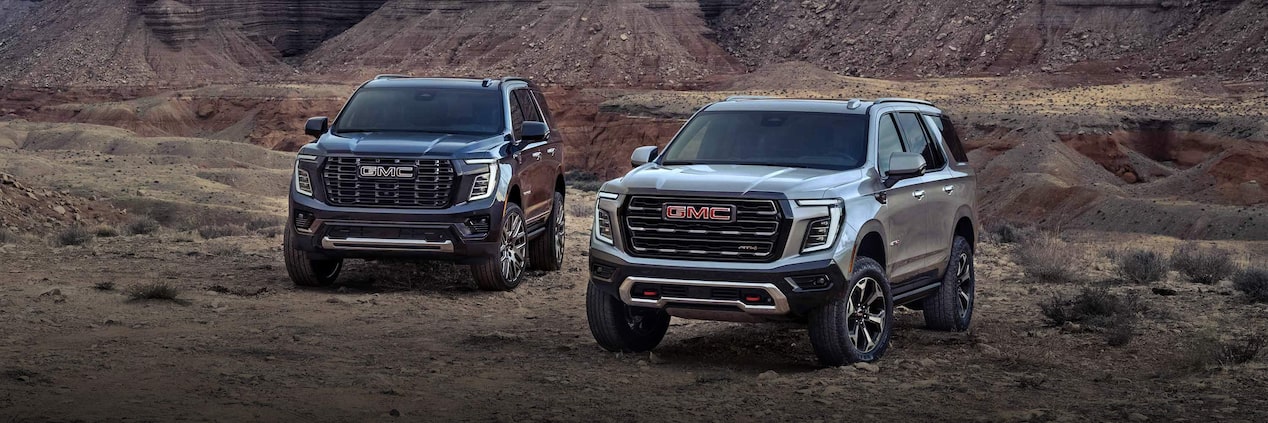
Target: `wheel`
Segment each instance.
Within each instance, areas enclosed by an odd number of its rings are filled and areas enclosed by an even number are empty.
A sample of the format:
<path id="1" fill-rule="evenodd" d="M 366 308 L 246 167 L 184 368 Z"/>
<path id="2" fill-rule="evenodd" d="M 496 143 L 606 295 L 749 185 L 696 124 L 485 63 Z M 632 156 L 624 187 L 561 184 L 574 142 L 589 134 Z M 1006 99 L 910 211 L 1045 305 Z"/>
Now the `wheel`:
<path id="1" fill-rule="evenodd" d="M 812 312 L 809 321 L 809 332 L 812 345 L 821 363 L 830 366 L 838 366 L 861 362 L 870 362 L 880 359 L 888 347 L 893 327 L 893 300 L 889 282 L 882 267 L 873 259 L 861 257 L 855 260 L 854 271 L 850 278 L 850 284 L 835 298 Z"/>
<path id="2" fill-rule="evenodd" d="M 523 211 L 518 205 L 511 203 L 506 205 L 506 210 L 502 225 L 499 252 L 497 256 L 483 262 L 471 266 L 472 273 L 479 289 L 489 291 L 509 291 L 515 289 L 523 278 L 526 265 L 527 236 Z"/>
<path id="3" fill-rule="evenodd" d="M 606 350 L 616 352 L 641 352 L 653 350 L 662 340 L 668 329 L 671 318 L 664 310 L 654 308 L 632 307 L 625 304 L 618 299 L 602 292 L 591 283 L 588 288 L 586 296 L 586 309 L 587 319 L 593 336 L 599 345 Z"/>
<path id="4" fill-rule="evenodd" d="M 295 236 L 293 228 L 288 227 L 284 233 L 284 258 L 288 274 L 295 285 L 306 287 L 325 287 L 334 283 L 342 269 L 343 259 L 312 260 L 308 252 L 298 249 L 293 245 Z"/>
<path id="5" fill-rule="evenodd" d="M 530 251 L 529 258 L 533 268 L 537 270 L 550 271 L 556 271 L 562 268 L 564 257 L 565 237 L 566 233 L 564 205 L 565 199 L 562 193 L 554 193 L 552 209 L 549 216 L 550 221 L 544 234 L 538 238 L 530 242 Z"/>
<path id="6" fill-rule="evenodd" d="M 923 313 L 928 329 L 959 332 L 967 330 L 970 326 L 975 300 L 975 274 L 972 248 L 965 238 L 957 236 L 953 242 L 951 257 L 941 286 L 935 294 L 923 301 Z"/>

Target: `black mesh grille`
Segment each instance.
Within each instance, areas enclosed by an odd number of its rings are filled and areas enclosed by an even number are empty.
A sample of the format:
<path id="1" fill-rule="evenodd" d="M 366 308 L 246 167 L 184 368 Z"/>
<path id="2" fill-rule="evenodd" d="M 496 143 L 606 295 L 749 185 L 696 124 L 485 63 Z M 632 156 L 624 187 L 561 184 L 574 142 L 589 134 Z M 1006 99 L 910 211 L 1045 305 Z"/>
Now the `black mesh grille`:
<path id="1" fill-rule="evenodd" d="M 651 258 L 686 259 L 703 259 L 724 261 L 767 262 L 777 259 L 782 248 L 781 235 L 783 225 L 777 204 L 769 200 L 755 200 L 657 197 L 637 196 L 631 198 L 625 208 L 625 236 L 632 255 Z M 664 217 L 666 205 L 684 205 L 735 206 L 735 218 L 733 222 L 699 220 L 668 220 Z"/>
<path id="2" fill-rule="evenodd" d="M 322 173 L 328 202 L 335 206 L 440 209 L 449 207 L 452 201 L 456 177 L 452 163 L 447 160 L 408 160 L 385 158 L 362 158 L 332 157 L 327 160 Z M 412 176 L 403 178 L 397 177 L 363 177 L 360 173 L 361 166 L 413 167 Z"/>

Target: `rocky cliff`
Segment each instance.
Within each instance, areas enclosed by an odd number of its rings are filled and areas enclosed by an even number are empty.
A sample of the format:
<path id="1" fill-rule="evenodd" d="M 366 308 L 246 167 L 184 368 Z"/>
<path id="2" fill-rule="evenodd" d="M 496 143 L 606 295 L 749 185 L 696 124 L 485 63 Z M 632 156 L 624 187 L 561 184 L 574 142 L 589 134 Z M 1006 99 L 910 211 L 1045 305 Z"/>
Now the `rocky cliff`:
<path id="1" fill-rule="evenodd" d="M 209 25 L 229 25 L 270 45 L 285 57 L 301 55 L 356 24 L 383 4 L 385 0 L 309 0 L 305 1 L 283 0 L 143 0 L 136 1 L 146 24 L 155 35 L 166 44 L 179 47 L 204 39 Z"/>
<path id="2" fill-rule="evenodd" d="M 889 77 L 947 76 L 1069 71 L 1084 74 L 1172 75 L 1217 74 L 1262 79 L 1268 72 L 1268 2 L 1248 0 L 1167 1 L 1161 0 L 973 0 L 931 3 L 918 0 L 877 1 L 857 0 L 815 0 L 792 2 L 777 0 L 747 0 L 711 19 L 723 46 L 752 66 L 794 60 L 809 61 L 842 74 Z"/>

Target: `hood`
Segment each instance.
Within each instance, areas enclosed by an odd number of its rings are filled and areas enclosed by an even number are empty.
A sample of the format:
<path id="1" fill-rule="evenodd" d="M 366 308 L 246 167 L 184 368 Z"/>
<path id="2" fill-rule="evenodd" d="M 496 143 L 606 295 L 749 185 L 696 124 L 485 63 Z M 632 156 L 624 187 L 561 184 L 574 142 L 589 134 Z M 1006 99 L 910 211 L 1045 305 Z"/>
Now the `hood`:
<path id="1" fill-rule="evenodd" d="M 863 175 L 860 170 L 839 171 L 835 170 L 749 165 L 689 165 L 661 166 L 651 163 L 634 170 L 620 180 L 620 184 L 630 191 L 653 189 L 664 191 L 705 192 L 734 195 L 744 195 L 758 192 L 779 193 L 789 197 L 817 198 L 826 190 L 857 180 Z"/>
<path id="2" fill-rule="evenodd" d="M 378 132 L 349 134 L 345 136 L 326 134 L 316 145 L 318 152 L 324 155 L 348 155 L 427 156 L 458 156 L 477 155 L 486 156 L 497 151 L 506 143 L 504 135 L 463 135 L 428 133 L 399 133 Z"/>

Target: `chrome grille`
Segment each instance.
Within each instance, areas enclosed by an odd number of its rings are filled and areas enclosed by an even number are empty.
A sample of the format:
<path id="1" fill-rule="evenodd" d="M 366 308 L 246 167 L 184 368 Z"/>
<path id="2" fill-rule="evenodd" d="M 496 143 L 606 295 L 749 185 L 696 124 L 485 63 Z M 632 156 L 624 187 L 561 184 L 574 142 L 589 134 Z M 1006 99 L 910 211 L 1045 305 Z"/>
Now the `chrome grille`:
<path id="1" fill-rule="evenodd" d="M 327 159 L 322 172 L 327 200 L 330 205 L 353 207 L 377 207 L 431 209 L 441 209 L 449 207 L 452 201 L 456 178 L 452 163 L 447 160 L 413 160 L 386 158 L 331 157 Z M 411 166 L 415 168 L 412 177 L 402 178 L 360 176 L 361 166 Z"/>
<path id="2" fill-rule="evenodd" d="M 768 262 L 777 259 L 782 246 L 782 219 L 776 202 L 768 200 L 757 200 L 632 196 L 624 209 L 624 235 L 631 254 L 639 257 L 677 259 L 699 259 L 750 262 Z M 668 220 L 664 218 L 664 209 L 667 204 L 735 205 L 735 222 L 696 220 Z"/>

